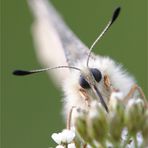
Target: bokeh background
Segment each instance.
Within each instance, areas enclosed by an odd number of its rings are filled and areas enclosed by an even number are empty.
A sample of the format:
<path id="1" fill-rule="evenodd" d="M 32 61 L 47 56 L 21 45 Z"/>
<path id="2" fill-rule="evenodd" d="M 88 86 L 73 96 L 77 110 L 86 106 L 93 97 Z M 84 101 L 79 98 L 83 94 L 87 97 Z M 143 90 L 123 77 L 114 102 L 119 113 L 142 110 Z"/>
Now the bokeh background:
<path id="1" fill-rule="evenodd" d="M 31 34 L 30 29 L 33 19 L 26 1 L 14 0 L 3 0 L 1 3 L 1 31 L 2 35 L 1 48 L 2 49 L 1 56 L 2 67 L 1 84 L 1 124 L 2 129 L 1 140 L 2 148 L 47 148 L 54 145 L 50 137 L 53 132 L 59 131 L 64 128 L 64 123 L 61 115 L 62 105 L 61 101 L 62 95 L 60 89 L 56 88 L 54 84 L 47 75 L 47 73 L 35 75 L 27 77 L 16 77 L 11 74 L 14 69 L 33 69 L 41 66 L 40 65 L 36 57 Z M 148 49 L 146 45 L 147 38 L 146 37 L 147 33 L 146 23 L 147 19 L 146 14 L 146 0 L 139 1 L 131 0 L 90 0 L 86 1 L 82 0 L 75 0 L 71 1 L 67 0 L 51 0 L 57 9 L 65 19 L 67 23 L 71 28 L 86 45 L 90 46 L 98 34 L 102 30 L 112 14 L 115 7 L 120 6 L 123 8 L 120 16 L 116 22 L 105 36 L 100 43 L 96 45 L 94 52 L 103 55 L 108 55 L 124 65 L 124 66 L 130 73 L 134 75 L 137 80 L 137 82 L 142 88 L 147 96 L 148 84 L 148 65 L 147 61 L 148 55 Z"/>

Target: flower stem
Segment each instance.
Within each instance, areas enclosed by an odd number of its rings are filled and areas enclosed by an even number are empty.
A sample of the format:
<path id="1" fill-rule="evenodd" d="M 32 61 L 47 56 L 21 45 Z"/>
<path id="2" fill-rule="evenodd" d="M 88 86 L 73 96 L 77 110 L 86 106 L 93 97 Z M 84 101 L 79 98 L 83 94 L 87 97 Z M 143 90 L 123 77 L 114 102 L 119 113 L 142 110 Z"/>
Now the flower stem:
<path id="1" fill-rule="evenodd" d="M 134 138 L 134 142 L 135 148 L 138 148 L 138 144 L 136 135 L 132 138 Z"/>

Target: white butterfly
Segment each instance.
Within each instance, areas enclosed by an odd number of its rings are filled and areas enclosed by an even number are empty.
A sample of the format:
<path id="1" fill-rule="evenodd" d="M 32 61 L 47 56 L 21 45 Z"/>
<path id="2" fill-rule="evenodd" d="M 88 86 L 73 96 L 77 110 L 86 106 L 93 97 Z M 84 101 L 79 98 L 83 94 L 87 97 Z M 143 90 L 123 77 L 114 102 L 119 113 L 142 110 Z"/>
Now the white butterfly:
<path id="1" fill-rule="evenodd" d="M 114 91 L 122 91 L 124 100 L 126 102 L 129 96 L 133 95 L 134 92 L 137 88 L 144 97 L 144 95 L 140 88 L 136 85 L 134 78 L 127 73 L 120 65 L 110 58 L 93 54 L 91 51 L 96 43 L 103 35 L 117 18 L 121 8 L 117 8 L 114 12 L 113 16 L 99 37 L 95 41 L 92 45 L 90 49 L 83 44 L 67 26 L 63 21 L 51 4 L 46 0 L 29 0 L 29 3 L 35 16 L 35 20 L 33 26 L 33 36 L 39 59 L 46 66 L 54 67 L 37 70 L 25 71 L 18 70 L 13 73 L 19 75 L 25 75 L 44 71 L 52 69 L 59 69 L 54 71 L 54 76 L 57 81 L 61 84 L 64 92 L 64 111 L 66 116 L 74 106 L 87 110 L 90 106 L 92 100 L 97 100 L 101 102 L 107 112 L 109 112 L 110 95 Z M 77 115 L 77 112 L 73 112 L 72 117 L 72 123 L 74 123 L 74 120 Z M 46 64 L 49 63 L 49 65 Z"/>

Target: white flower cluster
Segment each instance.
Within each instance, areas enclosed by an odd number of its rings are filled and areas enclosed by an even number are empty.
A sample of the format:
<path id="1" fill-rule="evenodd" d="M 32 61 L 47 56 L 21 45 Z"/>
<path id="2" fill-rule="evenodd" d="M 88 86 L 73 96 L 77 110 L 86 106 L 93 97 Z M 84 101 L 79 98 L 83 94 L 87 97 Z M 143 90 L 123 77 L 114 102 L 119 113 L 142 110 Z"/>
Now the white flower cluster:
<path id="1" fill-rule="evenodd" d="M 72 129 L 65 129 L 61 132 L 57 133 L 53 133 L 51 137 L 57 144 L 56 148 L 69 148 L 84 147 L 88 148 L 99 147 L 108 147 L 113 148 L 114 146 L 123 148 L 127 147 L 129 148 L 148 147 L 148 141 L 148 106 L 147 102 L 142 98 L 137 97 L 131 98 L 125 103 L 124 98 L 122 92 L 117 91 L 111 94 L 110 100 L 108 104 L 110 112 L 108 114 L 102 105 L 102 104 L 95 100 L 91 102 L 89 110 L 84 110 L 80 108 L 77 109 L 78 115 L 75 122 L 74 127 L 69 127 Z"/>
<path id="2" fill-rule="evenodd" d="M 52 137 L 52 139 L 59 145 L 57 146 L 55 147 L 57 148 L 65 148 L 65 144 L 68 148 L 76 148 L 75 143 L 74 145 L 73 141 L 75 137 L 75 132 L 72 130 L 64 129 L 62 132 L 58 133 L 53 133 L 51 137 Z"/>

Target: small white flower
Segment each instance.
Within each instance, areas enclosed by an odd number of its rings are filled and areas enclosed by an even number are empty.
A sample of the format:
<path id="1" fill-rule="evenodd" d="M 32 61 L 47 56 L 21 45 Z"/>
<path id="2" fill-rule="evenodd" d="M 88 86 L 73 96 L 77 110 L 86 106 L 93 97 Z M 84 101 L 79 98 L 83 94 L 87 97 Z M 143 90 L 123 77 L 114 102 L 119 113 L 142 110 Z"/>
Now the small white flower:
<path id="1" fill-rule="evenodd" d="M 87 148 L 93 148 L 88 144 L 87 144 Z"/>
<path id="2" fill-rule="evenodd" d="M 141 98 L 137 98 L 136 100 L 136 104 L 142 104 L 140 105 L 144 106 L 144 102 Z"/>
<path id="3" fill-rule="evenodd" d="M 68 143 L 68 148 L 76 148 L 75 144 L 73 143 L 69 144 Z"/>
<path id="4" fill-rule="evenodd" d="M 52 138 L 57 144 L 61 144 L 62 140 L 62 134 L 60 133 L 53 133 L 51 137 L 52 137 Z"/>
<path id="5" fill-rule="evenodd" d="M 109 141 L 107 139 L 106 144 L 108 148 L 113 148 L 113 144 Z"/>
<path id="6" fill-rule="evenodd" d="M 60 145 L 62 143 L 66 143 L 67 144 L 72 142 L 75 137 L 75 132 L 71 130 L 66 129 L 64 130 L 60 133 L 53 133 L 51 137 L 52 137 L 52 138 L 56 143 Z"/>
<path id="7" fill-rule="evenodd" d="M 89 116 L 90 118 L 94 118 L 98 116 L 100 112 L 98 110 L 99 108 L 105 111 L 101 103 L 96 101 L 92 101 L 90 110 L 89 111 Z"/>
<path id="8" fill-rule="evenodd" d="M 128 102 L 126 109 L 127 110 L 128 110 L 132 107 L 136 105 L 137 106 L 141 108 L 144 108 L 144 101 L 140 98 L 131 98 Z"/>
<path id="9" fill-rule="evenodd" d="M 123 93 L 121 92 L 114 92 L 111 94 L 110 101 L 110 105 L 111 109 L 116 109 L 118 102 L 124 98 L 123 95 Z"/>
<path id="10" fill-rule="evenodd" d="M 126 128 L 125 127 L 122 131 L 121 135 L 122 141 L 123 142 L 127 140 L 128 134 L 128 129 Z"/>
<path id="11" fill-rule="evenodd" d="M 73 140 L 75 136 L 75 133 L 73 131 L 66 129 L 64 130 L 63 130 L 61 134 L 62 134 L 62 142 L 65 143 L 71 143 Z"/>
<path id="12" fill-rule="evenodd" d="M 114 92 L 111 94 L 111 98 L 121 100 L 124 98 L 123 95 L 123 93 L 119 91 L 120 92 Z"/>
<path id="13" fill-rule="evenodd" d="M 57 145 L 59 146 L 56 146 L 56 148 L 65 148 L 65 147 L 61 145 Z"/>
<path id="14" fill-rule="evenodd" d="M 128 101 L 127 106 L 127 108 L 129 108 L 133 106 L 135 103 L 136 105 L 136 101 L 138 101 L 134 98 L 132 98 Z"/>

